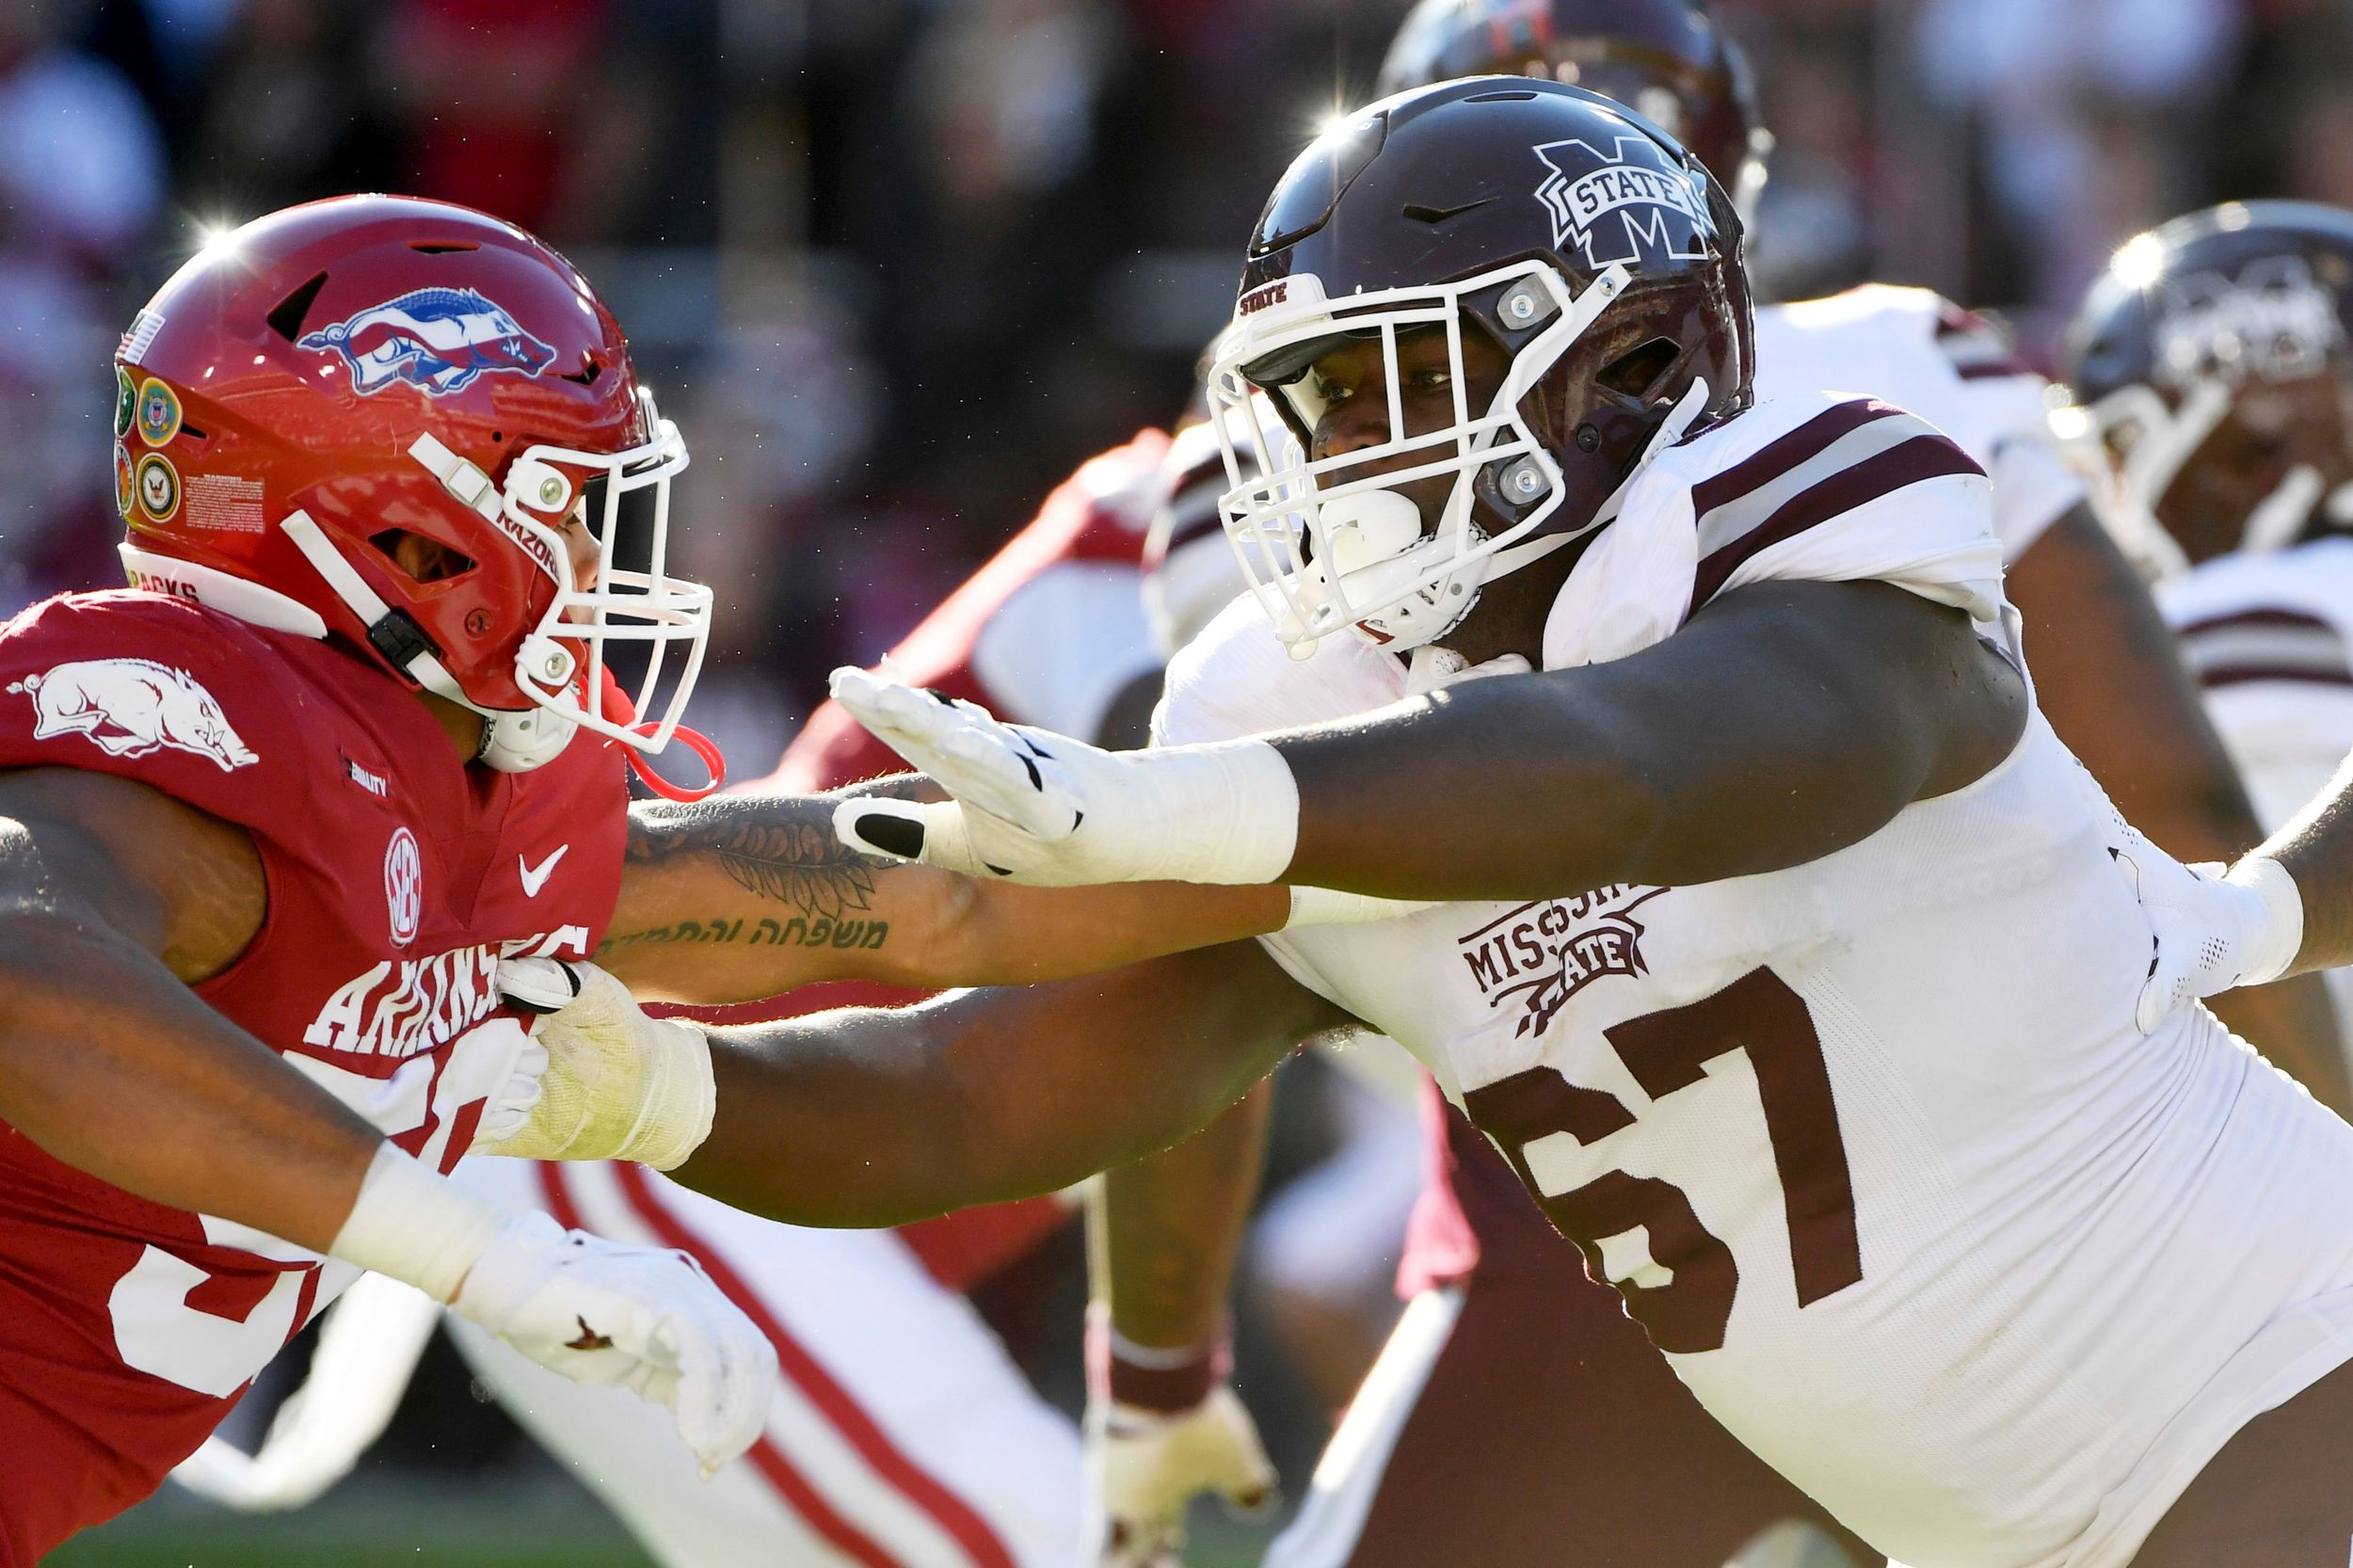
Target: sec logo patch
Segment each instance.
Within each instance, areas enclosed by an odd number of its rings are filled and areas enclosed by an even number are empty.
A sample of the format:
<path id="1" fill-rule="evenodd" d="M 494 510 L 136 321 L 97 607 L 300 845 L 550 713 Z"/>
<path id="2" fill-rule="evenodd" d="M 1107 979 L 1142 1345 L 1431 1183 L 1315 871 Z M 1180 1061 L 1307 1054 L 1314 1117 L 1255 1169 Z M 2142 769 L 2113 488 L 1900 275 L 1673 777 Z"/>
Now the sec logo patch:
<path id="1" fill-rule="evenodd" d="M 395 946 L 406 947 L 416 938 L 421 922 L 423 872 L 420 848 L 411 831 L 404 825 L 395 830 L 389 843 L 383 870 L 392 940 Z"/>

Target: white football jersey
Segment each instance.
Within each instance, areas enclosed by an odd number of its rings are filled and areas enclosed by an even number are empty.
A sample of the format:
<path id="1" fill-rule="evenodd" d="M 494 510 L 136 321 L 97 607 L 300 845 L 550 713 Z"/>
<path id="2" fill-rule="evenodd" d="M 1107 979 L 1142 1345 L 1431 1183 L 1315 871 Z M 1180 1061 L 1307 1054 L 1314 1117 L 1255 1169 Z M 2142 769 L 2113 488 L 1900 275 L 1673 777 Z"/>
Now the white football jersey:
<path id="1" fill-rule="evenodd" d="M 2116 815 L 2039 715 L 2009 760 L 1973 787 L 1909 808 L 1859 844 L 1794 870 L 1689 888 L 1613 887 L 1524 903 L 1443 905 L 1390 923 L 1305 930 L 1263 940 L 1295 978 L 1413 1049 L 1501 1148 L 1718 1419 L 1876 1544 L 1918 1568 L 2115 1568 L 2233 1431 L 2353 1355 L 2353 1132 L 2194 1009 L 2144 1038 L 2132 1021 L 2152 933 L 2111 856 Z M 1764 406 L 1661 455 L 1572 574 L 1545 633 L 1545 664 L 1556 668 L 1640 652 L 1715 595 L 1761 579 L 1883 580 L 1967 609 L 1995 640 L 2006 623 L 1984 480 L 1941 435 L 1882 405 L 1818 400 Z M 1347 637 L 1293 663 L 1246 600 L 1177 657 L 1159 721 L 1165 740 L 1189 743 L 1359 713 L 1404 693 L 1400 662 Z M 1493 809 L 1531 809 L 1498 779 Z"/>
<path id="2" fill-rule="evenodd" d="M 2052 523 L 2084 499 L 2084 486 L 2061 455 L 2048 424 L 2045 379 L 2017 358 L 1993 326 L 1927 290 L 1870 283 L 1833 296 L 1761 308 L 1756 314 L 1757 363 L 1755 389 L 1759 401 L 1775 401 L 1829 391 L 1878 397 L 1917 414 L 1954 439 L 1994 479 L 1993 521 L 2008 561 L 2017 561 Z"/>
<path id="3" fill-rule="evenodd" d="M 2248 787 L 2263 829 L 2275 831 L 2322 790 L 2353 747 L 2353 538 L 2331 537 L 2280 552 L 2227 555 L 2159 584 L 2154 592 L 2161 612 L 2179 636 L 2185 660 L 2203 691 L 2207 712 Z M 2353 1063 L 2353 969 L 2326 972 Z"/>

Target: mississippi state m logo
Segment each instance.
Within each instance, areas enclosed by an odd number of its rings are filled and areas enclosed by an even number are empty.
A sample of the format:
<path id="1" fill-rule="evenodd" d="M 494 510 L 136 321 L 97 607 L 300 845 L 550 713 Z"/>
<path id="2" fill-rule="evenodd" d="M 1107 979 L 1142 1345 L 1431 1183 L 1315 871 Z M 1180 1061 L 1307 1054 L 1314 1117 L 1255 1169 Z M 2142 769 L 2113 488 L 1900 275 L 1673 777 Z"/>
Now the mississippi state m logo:
<path id="1" fill-rule="evenodd" d="M 507 372 L 536 377 L 555 357 L 551 346 L 523 330 L 509 312 L 475 290 L 419 289 L 305 335 L 298 345 L 312 349 L 330 349 L 343 356 L 357 392 L 370 395 L 399 380 L 437 396 L 456 392 L 483 374 Z"/>
<path id="2" fill-rule="evenodd" d="M 2156 291 L 2155 375 L 2166 384 L 2179 388 L 2207 377 L 2236 387 L 2254 381 L 2281 382 L 2318 374 L 2346 339 L 2333 293 L 2315 278 L 2303 257 L 2270 258 L 2249 264 L 2235 280 L 2212 273 L 2166 281 Z"/>
<path id="3" fill-rule="evenodd" d="M 1491 1008 L 1516 1005 L 1522 1014 L 1514 1034 L 1541 1033 L 1562 1005 L 1585 987 L 1611 974 L 1637 978 L 1648 971 L 1640 947 L 1645 927 L 1633 912 L 1669 888 L 1618 885 L 1565 901 L 1540 901 L 1520 906 L 1458 939 L 1458 951 Z"/>
<path id="4" fill-rule="evenodd" d="M 1564 248 L 1574 242 L 1589 268 L 1639 264 L 1643 258 L 1703 260 L 1714 254 L 1717 235 L 1703 178 L 1681 168 L 1648 136 L 1628 135 L 1601 149 L 1580 138 L 1539 146 L 1532 150 L 1548 171 L 1534 194 L 1551 213 L 1555 247 Z"/>

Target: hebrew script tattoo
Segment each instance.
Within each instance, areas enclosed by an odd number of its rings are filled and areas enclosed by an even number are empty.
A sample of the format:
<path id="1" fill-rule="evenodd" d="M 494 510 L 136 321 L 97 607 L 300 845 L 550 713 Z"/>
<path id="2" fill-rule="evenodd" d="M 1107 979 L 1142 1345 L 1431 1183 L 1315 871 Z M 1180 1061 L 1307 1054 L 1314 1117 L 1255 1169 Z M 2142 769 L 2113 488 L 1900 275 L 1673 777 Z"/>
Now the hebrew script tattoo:
<path id="1" fill-rule="evenodd" d="M 686 921 L 615 936 L 612 944 L 727 942 L 750 944 L 876 948 L 887 939 L 888 922 L 871 917 L 876 871 L 887 863 L 841 845 L 830 827 L 833 800 L 777 796 L 733 796 L 685 807 L 643 803 L 632 809 L 625 859 L 632 870 L 696 860 L 714 866 L 738 887 L 780 908 L 777 919 L 752 920 L 724 917 Z"/>

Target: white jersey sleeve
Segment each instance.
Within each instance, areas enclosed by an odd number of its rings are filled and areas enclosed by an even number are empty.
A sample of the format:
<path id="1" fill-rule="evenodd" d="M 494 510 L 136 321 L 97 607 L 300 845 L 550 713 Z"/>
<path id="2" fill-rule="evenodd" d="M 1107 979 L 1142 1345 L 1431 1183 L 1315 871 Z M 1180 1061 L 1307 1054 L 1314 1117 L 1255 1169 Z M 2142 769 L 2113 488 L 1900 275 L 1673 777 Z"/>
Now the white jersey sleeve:
<path id="1" fill-rule="evenodd" d="M 1768 401 L 1832 390 L 1875 396 L 1908 409 L 1952 437 L 1993 479 L 1993 521 L 2008 561 L 2017 561 L 2052 523 L 2085 498 L 2083 483 L 2065 460 L 2048 425 L 2045 380 L 2016 356 L 1998 328 L 1929 291 L 1873 284 L 1826 298 L 1765 308 L 1757 312 L 1757 396 Z"/>
<path id="2" fill-rule="evenodd" d="M 971 651 L 971 669 L 1005 718 L 1090 739 L 1097 734 L 1112 702 L 1130 682 L 1156 670 L 1161 662 L 1144 615 L 1139 568 L 1124 562 L 1062 561 L 1051 563 L 1016 589 L 978 631 Z"/>
<path id="3" fill-rule="evenodd" d="M 1350 635 L 1325 637 L 1307 659 L 1293 661 L 1254 597 L 1246 594 L 1234 600 L 1170 661 L 1162 697 L 1154 718 L 1154 741 L 1160 744 L 1201 744 L 1350 717 L 1401 699 L 1406 693 L 1405 663 Z"/>
<path id="4" fill-rule="evenodd" d="M 1577 562 L 1551 613 L 1545 635 L 1544 664 L 1554 669 L 1625 657 L 1664 639 L 1718 595 L 1764 580 L 1882 581 L 1967 611 L 1988 637 L 2009 646 L 2001 587 L 2002 553 L 1991 520 L 1991 485 L 1977 463 L 1929 423 L 1881 401 L 1818 393 L 1761 405 L 1658 456 L 1627 492 L 1619 516 Z"/>

